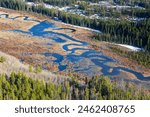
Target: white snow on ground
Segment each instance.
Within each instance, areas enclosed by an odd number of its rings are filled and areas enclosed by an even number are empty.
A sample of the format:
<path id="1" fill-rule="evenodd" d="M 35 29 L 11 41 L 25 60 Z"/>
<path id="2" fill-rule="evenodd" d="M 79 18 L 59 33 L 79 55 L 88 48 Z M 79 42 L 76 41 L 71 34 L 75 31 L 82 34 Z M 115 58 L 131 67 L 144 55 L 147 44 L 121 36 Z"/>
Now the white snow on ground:
<path id="1" fill-rule="evenodd" d="M 44 3 L 42 4 L 39 3 L 39 4 L 31 2 L 27 2 L 27 5 L 34 6 L 42 5 L 46 8 L 53 9 L 57 9 L 61 11 L 68 11 L 69 8 L 72 8 L 68 6 L 64 7 L 61 7 L 60 9 L 60 7 L 47 4 Z"/>
<path id="2" fill-rule="evenodd" d="M 79 8 L 79 5 L 75 5 L 76 8 Z"/>
<path id="3" fill-rule="evenodd" d="M 131 6 L 128 6 L 114 5 L 109 2 L 103 1 L 98 2 L 100 3 L 90 3 L 91 6 L 95 6 L 93 5 L 98 6 L 104 6 L 108 8 L 116 8 L 121 9 L 130 8 L 134 8 L 145 9 L 145 8 L 138 6 L 133 6 L 135 7 Z M 65 11 L 71 11 L 69 10 L 67 9 L 73 8 L 69 6 L 63 7 L 60 8 L 60 7 L 47 4 L 43 3 L 43 5 L 47 8 L 53 9 L 52 8 Z M 40 4 L 32 2 L 26 2 L 26 4 L 32 6 L 36 6 L 40 5 Z M 78 6 L 80 5 L 75 5 L 76 8 L 80 7 Z"/>
<path id="4" fill-rule="evenodd" d="M 130 21 L 141 21 L 145 19 L 146 18 L 141 18 L 131 17 L 126 18 Z"/>
<path id="5" fill-rule="evenodd" d="M 27 5 L 34 6 L 39 5 L 34 3 L 34 2 L 26 2 Z"/>
<path id="6" fill-rule="evenodd" d="M 144 9 L 146 9 L 144 7 L 136 6 L 133 8 Z"/>
<path id="7" fill-rule="evenodd" d="M 100 19 L 100 16 L 97 14 L 93 14 L 95 15 L 92 15 L 88 18 L 93 19 Z"/>
<path id="8" fill-rule="evenodd" d="M 97 19 L 108 20 L 113 18 L 105 17 L 101 17 L 97 14 L 91 15 L 92 16 L 87 16 L 85 15 L 85 11 L 83 10 L 78 9 L 79 6 L 77 5 L 75 5 L 75 8 L 73 7 L 68 6 L 64 7 L 60 7 L 47 4 L 43 3 L 42 5 L 46 8 L 53 9 L 58 9 L 60 11 L 68 12 L 73 14 L 77 14 L 81 16 L 87 17 L 91 19 Z M 90 5 L 94 5 L 105 6 L 108 8 L 116 8 L 120 9 L 125 8 L 123 9 L 127 8 L 131 8 L 131 6 L 126 6 L 114 5 L 110 2 L 105 1 L 101 1 L 98 3 L 90 3 Z M 82 27 L 73 25 L 70 25 L 77 28 L 80 28 L 88 30 L 99 33 L 101 33 L 100 31 L 91 29 L 91 28 Z M 32 2 L 27 2 L 28 5 L 32 6 L 36 6 L 40 5 L 40 4 Z M 144 19 L 132 18 L 127 18 L 127 20 L 132 21 L 139 21 Z M 117 18 L 116 20 L 121 20 Z M 134 7 L 137 8 L 138 8 L 138 6 Z M 141 8 L 140 6 L 139 8 Z"/>
<path id="9" fill-rule="evenodd" d="M 140 48 L 134 46 L 123 44 L 116 44 L 123 47 L 125 47 L 132 50 L 133 51 L 139 51 L 144 49 Z"/>
<path id="10" fill-rule="evenodd" d="M 101 31 L 92 29 L 90 28 L 78 26 L 65 23 L 62 22 L 62 24 L 74 27 L 75 28 L 79 28 L 87 30 L 98 33 L 103 33 Z"/>
<path id="11" fill-rule="evenodd" d="M 46 4 L 42 4 L 47 8 L 50 8 L 51 9 L 53 8 L 63 11 L 61 10 L 66 11 L 71 7 L 66 6 L 68 7 L 64 7 L 60 8 L 56 6 L 57 7 L 50 5 Z M 69 24 L 61 22 L 63 23 L 63 24 L 72 26 L 72 27 L 85 29 L 88 30 L 98 33 L 101 33 L 101 31 L 92 29 L 90 28 L 83 27 Z M 27 4 L 32 6 L 35 5 L 33 6 L 39 5 L 32 2 L 27 2 Z M 79 13 L 79 15 L 81 11 L 77 9 L 77 10 Z M 61 20 L 56 20 L 59 21 Z"/>
<path id="12" fill-rule="evenodd" d="M 60 7 L 55 7 L 51 5 L 47 4 L 43 4 L 45 8 L 54 9 L 52 8 L 57 9 Z"/>
<path id="13" fill-rule="evenodd" d="M 67 6 L 65 7 L 59 8 L 60 11 L 66 11 L 67 13 L 68 9 L 72 8 L 68 6 Z"/>
<path id="14" fill-rule="evenodd" d="M 90 6 L 91 4 L 92 6 L 94 5 L 97 6 L 95 5 L 102 6 L 110 6 L 111 5 L 110 2 L 106 1 L 101 1 L 98 3 L 94 3 L 90 2 Z"/>
<path id="15" fill-rule="evenodd" d="M 100 17 L 100 15 L 98 14 L 94 14 L 90 16 L 88 16 L 86 15 L 86 11 L 79 9 L 78 10 L 79 5 L 75 5 L 74 7 L 70 6 L 62 7 L 55 6 L 43 3 L 41 4 L 42 3 L 27 2 L 26 3 L 27 5 L 34 6 L 42 5 L 46 8 L 51 9 L 58 9 L 56 10 L 67 12 L 73 14 L 77 14 L 84 17 L 92 19 L 97 19 L 108 20 L 113 18 L 109 17 Z M 136 7 L 128 6 L 124 6 L 116 5 L 116 4 L 114 5 L 110 2 L 105 1 L 101 1 L 98 3 L 92 3 L 90 2 L 91 7 L 93 5 L 104 6 L 108 8 L 116 8 L 120 10 L 120 9 L 133 8 L 140 8 L 140 9 L 143 7 L 135 6 Z M 139 21 L 143 19 L 134 18 L 130 18 L 126 20 L 133 21 Z M 118 20 L 117 18 L 116 20 Z"/>
<path id="16" fill-rule="evenodd" d="M 132 8 L 145 9 L 145 8 L 138 6 L 132 6 L 124 5 L 120 5 L 112 4 L 111 2 L 105 1 L 101 1 L 98 3 L 91 3 L 90 1 L 90 5 L 93 6 L 104 6 L 108 8 L 112 8 L 123 9 Z"/>

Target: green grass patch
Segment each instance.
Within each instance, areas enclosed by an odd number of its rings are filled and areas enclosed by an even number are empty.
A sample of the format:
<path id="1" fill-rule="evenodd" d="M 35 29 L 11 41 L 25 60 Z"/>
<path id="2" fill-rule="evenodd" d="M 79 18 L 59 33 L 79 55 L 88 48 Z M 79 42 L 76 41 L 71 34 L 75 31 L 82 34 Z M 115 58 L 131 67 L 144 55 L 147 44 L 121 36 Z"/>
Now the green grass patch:
<path id="1" fill-rule="evenodd" d="M 6 58 L 2 56 L 0 56 L 0 63 L 4 63 L 6 60 Z"/>

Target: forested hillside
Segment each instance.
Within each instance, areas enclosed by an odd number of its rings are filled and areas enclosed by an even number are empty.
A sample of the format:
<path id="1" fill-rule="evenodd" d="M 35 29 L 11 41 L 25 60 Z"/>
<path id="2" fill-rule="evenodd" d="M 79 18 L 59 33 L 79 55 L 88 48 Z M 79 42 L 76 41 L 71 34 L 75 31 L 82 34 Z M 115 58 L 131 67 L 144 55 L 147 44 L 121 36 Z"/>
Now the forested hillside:
<path id="1" fill-rule="evenodd" d="M 128 5 L 126 4 L 134 5 L 132 4 L 140 5 L 140 6 L 148 8 L 149 7 L 149 3 L 150 1 L 148 0 L 26 0 L 24 1 L 33 2 L 43 2 L 55 5 L 60 5 L 58 4 L 65 5 L 63 4 L 67 5 L 70 5 L 75 3 L 79 1 L 87 2 L 98 3 L 100 1 L 107 1 L 114 2 L 121 5 Z M 66 4 L 65 3 L 66 1 Z"/>
<path id="2" fill-rule="evenodd" d="M 31 12 L 50 17 L 50 18 L 70 24 L 91 28 L 99 31 L 102 33 L 92 33 L 82 28 L 79 31 L 73 28 L 74 32 L 69 34 L 70 30 L 56 35 L 56 32 L 52 33 L 44 32 L 46 28 L 44 26 L 51 27 L 51 24 L 43 18 L 42 22 L 35 20 L 28 20 L 29 18 L 25 17 L 23 21 L 20 19 L 21 24 L 18 23 L 19 19 L 13 20 L 9 26 L 10 18 L 6 16 L 7 18 L 3 18 L 1 23 L 3 27 L 7 23 L 9 31 L 15 20 L 16 25 L 20 28 L 20 31 L 24 30 L 24 26 L 31 21 L 32 25 L 28 27 L 26 27 L 30 34 L 32 34 L 31 37 L 25 34 L 21 39 L 19 34 L 17 39 L 17 33 L 6 31 L 1 30 L 1 41 L 7 46 L 0 49 L 6 53 L 11 50 L 13 51 L 7 54 L 12 54 L 12 56 L 19 55 L 19 65 L 2 55 L 0 57 L 1 70 L 0 79 L 0 99 L 7 100 L 128 100 L 141 100 L 150 99 L 150 94 L 149 90 L 142 86 L 148 86 L 149 82 L 150 53 L 150 0 L 105 0 L 110 2 L 112 6 L 109 8 L 105 6 L 98 7 L 101 0 L 0 0 L 0 7 L 12 9 L 25 12 Z M 70 6 L 77 7 L 79 11 L 85 11 L 86 15 L 76 14 L 58 9 L 45 7 L 45 4 L 65 8 L 63 7 Z M 132 45 L 140 47 L 144 51 L 135 52 L 124 48 L 122 49 L 115 45 L 116 43 Z M 52 79 L 52 75 L 48 74 L 54 67 L 59 67 L 53 72 L 57 74 L 59 72 L 67 72 L 63 80 L 59 77 Z M 93 74 L 86 77 L 82 74 L 85 69 Z M 100 13 L 100 18 L 92 18 L 89 16 L 96 13 Z M 65 38 L 63 48 L 59 44 L 61 39 Z M 13 16 L 17 12 L 10 10 L 13 12 L 5 12 Z M 30 58 L 22 58 L 23 54 L 25 56 L 31 54 Z M 18 19 L 22 12 L 18 12 L 17 17 Z M 34 30 L 42 27 L 43 31 Z M 50 44 L 55 42 L 54 49 Z M 11 35 L 6 38 L 3 38 L 6 34 Z M 26 2 L 33 2 L 32 5 L 27 4 Z M 107 41 L 104 43 L 100 44 L 99 41 Z M 101 76 L 99 75 L 107 75 L 108 73 L 109 77 Z M 76 50 L 81 50 L 81 52 L 75 53 Z M 26 66 L 22 66 L 26 63 L 31 64 Z M 63 29 L 70 29 L 65 25 L 63 25 L 68 28 L 60 28 Z M 53 37 L 57 36 L 53 40 L 49 40 Z M 70 68 L 66 69 L 68 66 L 71 62 Z M 103 73 L 96 75 L 98 71 Z M 106 44 L 106 42 L 111 42 L 112 44 Z M 105 44 L 104 46 L 100 48 L 101 44 Z M 27 42 L 32 40 L 34 42 L 27 43 Z M 22 39 L 22 43 L 17 41 Z M 92 70 L 91 66 L 96 66 Z M 64 67 L 62 71 L 58 69 Z M 58 28 L 52 28 L 53 31 Z M 88 50 L 86 51 L 82 53 L 82 50 Z M 127 60 L 132 58 L 133 61 Z M 79 70 L 82 72 L 75 73 Z M 34 39 L 30 38 L 34 35 Z M 18 45 L 22 45 L 19 49 Z M 60 47 L 63 51 L 59 51 Z M 46 64 L 46 68 L 42 66 Z M 11 67 L 11 69 L 7 69 L 7 67 Z M 77 62 L 79 65 L 75 66 Z M 47 40 L 45 39 L 48 34 Z M 14 50 L 16 53 L 13 55 Z M 38 17 L 34 18 L 38 20 Z M 18 29 L 15 26 L 14 29 Z M 39 37 L 44 39 L 38 39 Z M 87 40 L 83 38 L 89 38 Z M 13 45 L 12 42 L 16 42 Z M 72 48 L 68 47 L 72 45 Z M 23 50 L 23 53 L 19 52 Z M 52 63 L 49 66 L 48 63 Z M 36 67 L 32 67 L 32 64 Z M 46 69 L 50 67 L 52 69 Z M 74 72 L 73 76 L 71 72 Z M 45 68 L 47 71 L 44 72 Z M 131 20 L 135 18 L 136 20 Z M 12 33 L 12 35 L 8 34 Z"/>
<path id="3" fill-rule="evenodd" d="M 64 82 L 60 84 L 55 84 L 51 82 L 47 83 L 43 81 L 38 81 L 33 80 L 26 75 L 22 73 L 12 73 L 10 77 L 8 77 L 4 75 L 0 75 L 0 99 L 7 100 L 42 100 L 46 99 L 51 100 L 61 100 L 59 99 L 69 100 L 73 99 L 74 100 L 78 99 L 83 100 L 106 100 L 104 99 L 111 100 L 109 99 L 118 100 L 116 99 L 123 100 L 133 100 L 142 99 L 142 100 L 146 99 L 150 99 L 150 92 L 145 89 L 141 87 L 137 87 L 136 85 L 129 83 L 114 81 L 110 81 L 109 78 L 105 77 L 96 77 L 90 80 L 85 80 L 85 84 L 84 85 L 79 83 L 73 78 L 69 81 L 67 80 Z"/>
<path id="4" fill-rule="evenodd" d="M 144 0 L 142 2 L 133 0 L 133 3 L 136 4 L 144 5 L 146 8 L 145 10 L 141 10 L 133 9 L 135 11 L 126 11 L 126 13 L 130 14 L 134 14 L 139 16 L 140 17 L 146 17 L 146 19 L 138 22 L 131 22 L 127 20 L 113 20 L 115 19 L 108 20 L 96 19 L 92 19 L 75 14 L 68 13 L 59 11 L 55 9 L 48 9 L 41 5 L 36 6 L 32 6 L 32 7 L 27 5 L 21 0 L 0 0 L 0 6 L 3 7 L 18 10 L 22 10 L 34 12 L 43 14 L 53 18 L 57 17 L 64 22 L 76 25 L 83 26 L 99 30 L 103 32 L 103 34 L 101 34 L 95 37 L 95 38 L 99 40 L 113 42 L 127 44 L 136 46 L 144 48 L 146 50 L 150 51 L 150 21 L 149 16 L 150 18 L 149 6 L 148 1 Z M 73 4 L 76 0 L 69 1 L 70 3 L 60 0 L 44 0 L 43 2 L 54 4 Z M 36 0 L 36 3 L 37 2 L 41 2 L 43 0 Z M 35 2 L 34 0 L 29 0 L 34 2 Z M 121 3 L 119 2 L 119 4 L 123 4 Z"/>
<path id="5" fill-rule="evenodd" d="M 49 4 L 57 6 L 65 6 L 75 4 L 73 3 L 77 2 L 77 0 L 27 0 L 25 1 L 38 3 L 39 1 L 39 3 L 43 2 Z"/>

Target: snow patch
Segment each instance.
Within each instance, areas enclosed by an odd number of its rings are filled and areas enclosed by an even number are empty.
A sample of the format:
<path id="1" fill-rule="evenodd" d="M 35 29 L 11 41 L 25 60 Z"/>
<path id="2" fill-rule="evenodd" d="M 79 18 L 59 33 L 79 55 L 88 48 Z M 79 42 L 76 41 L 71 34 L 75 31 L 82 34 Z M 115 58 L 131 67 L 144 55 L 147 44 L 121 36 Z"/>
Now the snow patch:
<path id="1" fill-rule="evenodd" d="M 132 50 L 133 51 L 140 51 L 144 49 L 141 48 L 129 45 L 123 44 L 116 44 L 123 47 L 125 47 Z"/>
<path id="2" fill-rule="evenodd" d="M 78 28 L 87 30 L 98 33 L 103 33 L 101 31 L 89 28 L 80 26 L 73 25 L 65 23 L 62 22 L 62 24 L 74 27 L 74 28 Z"/>
<path id="3" fill-rule="evenodd" d="M 39 5 L 34 3 L 34 2 L 26 2 L 27 5 L 32 6 L 36 6 Z"/>

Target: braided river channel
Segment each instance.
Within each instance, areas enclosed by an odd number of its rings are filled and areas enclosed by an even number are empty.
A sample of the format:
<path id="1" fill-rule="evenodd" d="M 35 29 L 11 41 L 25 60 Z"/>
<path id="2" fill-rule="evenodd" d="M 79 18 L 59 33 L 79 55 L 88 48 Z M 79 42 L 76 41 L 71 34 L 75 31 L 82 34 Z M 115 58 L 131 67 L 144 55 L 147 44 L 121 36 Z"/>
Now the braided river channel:
<path id="1" fill-rule="evenodd" d="M 148 81 L 150 80 L 150 76 L 144 76 L 144 75 L 140 73 L 135 71 L 128 68 L 121 67 L 117 67 L 110 65 L 117 63 L 117 61 L 108 56 L 107 56 L 102 53 L 92 49 L 87 48 L 87 47 L 89 44 L 89 43 L 82 41 L 76 39 L 66 34 L 55 32 L 55 30 L 64 30 L 63 28 L 59 28 L 53 23 L 49 22 L 46 20 L 44 21 L 32 20 L 28 17 L 23 17 L 23 20 L 28 21 L 33 21 L 38 23 L 32 27 L 27 31 L 17 30 L 10 30 L 13 31 L 15 33 L 20 33 L 27 34 L 27 35 L 39 37 L 39 39 L 46 38 L 50 40 L 54 41 L 55 44 L 62 44 L 62 49 L 68 54 L 64 55 L 56 52 L 51 53 L 47 52 L 43 53 L 37 53 L 46 57 L 52 57 L 56 59 L 54 60 L 48 61 L 58 65 L 58 70 L 61 71 L 66 71 L 64 70 L 68 69 L 68 64 L 72 64 L 73 66 L 72 72 L 83 73 L 89 76 L 93 76 L 98 73 L 101 72 L 102 75 L 111 76 L 109 77 L 119 76 L 123 70 L 123 72 L 125 72 L 129 73 L 135 76 L 140 80 L 144 81 Z M 7 18 L 11 20 L 15 20 L 20 17 L 20 16 L 12 18 L 9 18 L 9 15 L 5 14 L 1 14 L 0 17 Z M 76 51 L 82 51 L 82 53 L 80 54 L 76 54 Z M 51 29 L 51 31 L 44 31 L 47 29 Z M 72 43 L 67 43 L 68 41 Z"/>

